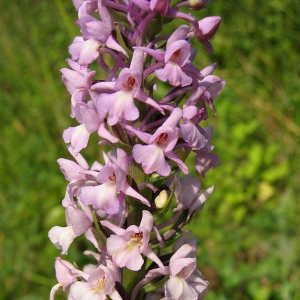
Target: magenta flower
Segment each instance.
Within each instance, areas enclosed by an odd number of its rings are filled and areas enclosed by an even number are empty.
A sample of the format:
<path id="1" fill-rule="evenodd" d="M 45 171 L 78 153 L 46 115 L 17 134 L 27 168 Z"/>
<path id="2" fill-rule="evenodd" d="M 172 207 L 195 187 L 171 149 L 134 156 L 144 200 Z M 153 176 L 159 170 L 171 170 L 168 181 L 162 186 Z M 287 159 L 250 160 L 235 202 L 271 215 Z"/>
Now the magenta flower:
<path id="1" fill-rule="evenodd" d="M 226 81 L 214 75 L 211 75 L 216 65 L 211 65 L 202 70 L 201 73 L 205 77 L 198 81 L 197 88 L 190 96 L 184 104 L 184 108 L 198 104 L 203 111 L 201 113 L 203 114 L 202 118 L 207 120 L 208 116 L 207 109 L 205 103 L 207 103 L 211 110 L 216 114 L 216 109 L 214 105 L 214 101 L 217 97 L 225 85 Z"/>
<path id="2" fill-rule="evenodd" d="M 200 87 L 204 88 L 203 92 L 199 101 L 199 102 L 204 100 L 214 112 L 216 114 L 216 110 L 213 102 L 217 97 L 222 89 L 224 88 L 226 81 L 222 79 L 217 76 L 211 75 L 207 75 L 209 76 L 204 77 L 203 81 L 199 82 L 199 87 Z"/>
<path id="3" fill-rule="evenodd" d="M 138 91 L 141 80 L 140 79 L 140 75 L 130 71 L 129 69 L 123 69 L 120 74 L 118 80 L 114 83 L 111 86 L 113 93 L 110 94 L 106 93 L 101 93 L 98 98 L 96 105 L 99 108 L 105 112 L 103 113 L 108 113 L 108 125 L 115 125 L 121 118 L 125 120 L 130 121 L 136 120 L 139 116 L 139 112 L 137 108 L 134 103 L 134 98 L 138 95 Z M 93 88 L 95 90 L 99 89 L 99 87 L 103 84 L 99 83 L 94 85 Z"/>

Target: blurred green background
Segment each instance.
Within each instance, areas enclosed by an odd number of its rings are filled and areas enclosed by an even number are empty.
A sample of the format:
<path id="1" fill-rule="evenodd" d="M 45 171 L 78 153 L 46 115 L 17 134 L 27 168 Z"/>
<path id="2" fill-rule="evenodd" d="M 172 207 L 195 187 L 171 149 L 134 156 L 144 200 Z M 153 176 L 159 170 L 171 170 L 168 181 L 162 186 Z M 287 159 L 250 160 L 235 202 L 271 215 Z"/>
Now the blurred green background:
<path id="1" fill-rule="evenodd" d="M 255 300 L 300 299 L 300 207 L 299 203 L 300 187 L 300 147 L 300 62 L 300 1 L 213 0 L 208 8 L 197 13 L 200 18 L 210 15 L 221 15 L 223 22 L 213 42 L 215 56 L 207 55 L 200 44 L 197 65 L 200 69 L 213 62 L 217 62 L 219 66 L 215 74 L 227 80 L 227 84 L 216 102 L 219 117 L 212 116 L 206 123 L 215 127 L 213 142 L 222 162 L 216 169 L 209 172 L 204 181 L 204 186 L 215 185 L 215 191 L 206 204 L 198 219 L 193 222 L 192 226 L 199 239 L 198 267 L 210 282 L 210 291 L 206 300 L 251 299 Z M 77 16 L 71 1 L 24 0 L 20 1 L 0 0 L 0 115 L 1 140 L 0 151 L 0 299 L 48 299 L 50 289 L 55 284 L 54 259 L 61 254 L 48 240 L 48 230 L 55 225 L 65 226 L 64 215 L 61 203 L 67 183 L 60 172 L 56 160 L 60 157 L 70 158 L 61 137 L 63 130 L 75 123 L 69 118 L 70 108 L 70 97 L 61 82 L 60 68 L 66 67 L 65 58 L 69 57 L 68 47 L 79 30 L 74 24 Z M 80 237 L 70 248 L 68 260 L 81 261 L 80 252 L 86 248 Z M 66 299 L 65 295 L 58 293 L 57 299 Z"/>

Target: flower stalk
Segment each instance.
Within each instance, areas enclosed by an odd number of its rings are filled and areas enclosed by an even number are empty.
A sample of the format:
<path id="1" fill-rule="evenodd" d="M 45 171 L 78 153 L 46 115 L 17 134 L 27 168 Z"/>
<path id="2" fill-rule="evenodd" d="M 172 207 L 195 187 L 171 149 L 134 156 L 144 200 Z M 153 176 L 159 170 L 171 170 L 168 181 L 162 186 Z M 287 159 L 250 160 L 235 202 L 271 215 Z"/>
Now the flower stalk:
<path id="1" fill-rule="evenodd" d="M 66 211 L 66 227 L 55 226 L 48 232 L 51 242 L 66 255 L 75 237 L 84 234 L 94 250 L 84 251 L 95 259 L 95 265 L 84 266 L 83 270 L 58 257 L 55 266 L 58 284 L 53 287 L 50 294 L 50 300 L 54 299 L 56 292 L 61 286 L 71 300 L 91 299 L 136 300 L 149 299 L 190 300 L 203 299 L 206 295 L 208 284 L 196 266 L 196 253 L 197 239 L 189 236 L 190 232 L 186 228 L 194 216 L 203 209 L 204 203 L 213 191 L 213 186 L 201 192 L 201 180 L 209 170 L 216 167 L 219 162 L 211 144 L 212 128 L 203 125 L 210 109 L 216 114 L 215 101 L 226 81 L 213 74 L 216 63 L 199 70 L 193 62 L 197 51 L 191 44 L 193 39 L 199 41 L 209 53 L 214 53 L 210 41 L 214 36 L 221 22 L 220 16 L 207 17 L 199 21 L 193 15 L 180 11 L 184 6 L 196 11 L 205 8 L 210 1 L 148 0 L 72 0 L 79 13 L 76 25 L 80 26 L 82 36 L 77 36 L 69 47 L 70 59 L 66 60 L 70 67 L 62 69 L 62 80 L 71 96 L 71 117 L 76 119 L 79 125 L 67 128 L 62 135 L 74 160 L 58 159 L 60 169 L 69 183 L 62 204 Z M 96 161 L 90 166 L 80 152 L 87 147 L 99 147 L 90 143 L 89 138 L 92 133 L 99 136 L 99 145 L 109 145 L 111 150 L 103 153 L 104 165 Z M 198 177 L 193 177 L 185 161 L 189 155 L 194 155 Z M 164 33 L 177 18 L 187 22 L 168 34 Z M 168 86 L 167 94 L 162 92 Z"/>

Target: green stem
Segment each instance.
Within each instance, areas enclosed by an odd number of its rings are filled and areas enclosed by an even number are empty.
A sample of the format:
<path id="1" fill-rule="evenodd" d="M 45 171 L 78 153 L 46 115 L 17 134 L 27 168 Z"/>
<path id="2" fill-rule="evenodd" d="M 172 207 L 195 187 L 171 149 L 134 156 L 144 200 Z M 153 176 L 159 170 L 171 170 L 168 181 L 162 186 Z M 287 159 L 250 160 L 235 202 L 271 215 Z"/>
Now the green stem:
<path id="1" fill-rule="evenodd" d="M 123 285 L 125 289 L 128 296 L 130 297 L 134 288 L 135 288 L 139 281 L 145 277 L 145 262 L 140 271 L 132 271 L 126 268 L 123 269 Z M 134 225 L 139 226 L 142 217 L 142 213 L 144 206 L 141 202 L 131 198 L 132 197 L 127 197 L 127 206 L 128 211 L 127 222 L 127 226 Z M 148 181 L 148 176 L 142 170 L 140 165 L 133 162 L 132 166 L 129 169 L 129 175 L 133 182 L 129 182 L 132 186 L 140 184 Z M 141 193 L 145 198 L 149 199 L 149 193 L 147 189 L 144 189 Z M 138 294 L 136 300 L 141 300 L 143 296 L 142 294 Z"/>
<path id="2" fill-rule="evenodd" d="M 142 266 L 141 270 L 137 271 L 132 271 L 126 268 L 123 269 L 123 285 L 125 289 L 128 296 L 128 300 L 130 299 L 132 292 L 140 280 L 141 281 L 145 276 L 145 262 L 143 266 Z M 136 298 L 135 300 L 142 300 L 143 298 L 143 294 L 141 293 L 139 293 Z"/>
<path id="3" fill-rule="evenodd" d="M 127 294 L 130 299 L 132 293 L 138 282 L 145 278 L 145 274 L 146 258 L 140 271 L 132 271 L 126 268 L 127 267 L 123 268 L 123 285 Z M 137 200 L 127 196 L 127 209 L 128 213 L 127 218 L 127 226 L 134 225 L 139 226 L 140 222 L 142 218 L 142 213 L 143 209 L 147 209 L 147 207 Z M 132 165 L 129 167 L 128 174 L 128 184 L 132 186 L 135 189 L 137 189 L 137 185 L 144 183 L 149 182 L 149 176 L 143 171 L 142 166 L 134 161 L 132 161 Z M 134 122 L 134 127 L 139 127 L 141 122 L 140 120 L 146 115 L 147 111 L 147 107 L 142 103 L 138 101 L 137 106 L 140 112 L 140 119 Z M 150 189 L 145 188 L 138 192 L 146 198 L 146 199 L 150 200 Z M 141 86 L 148 95 L 152 96 L 153 92 L 153 89 L 148 90 Z M 143 294 L 141 291 L 137 296 L 135 300 L 143 300 Z M 132 142 L 134 144 L 138 142 L 137 140 L 133 139 Z"/>

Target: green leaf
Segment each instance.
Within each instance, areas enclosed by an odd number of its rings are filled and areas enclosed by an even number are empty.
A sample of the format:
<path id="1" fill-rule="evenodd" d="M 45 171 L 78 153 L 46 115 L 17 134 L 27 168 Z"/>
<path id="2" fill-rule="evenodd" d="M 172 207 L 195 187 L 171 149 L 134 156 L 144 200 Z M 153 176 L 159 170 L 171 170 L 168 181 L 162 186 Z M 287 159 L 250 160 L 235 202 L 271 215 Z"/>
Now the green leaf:
<path id="1" fill-rule="evenodd" d="M 147 37 L 147 41 L 150 42 L 157 34 L 161 32 L 163 28 L 163 24 L 164 18 L 159 14 L 157 14 L 148 24 L 145 33 L 144 37 L 145 36 Z"/>
<path id="2" fill-rule="evenodd" d="M 164 286 L 166 282 L 169 278 L 167 276 L 163 276 L 163 278 L 162 277 L 158 277 L 158 279 L 161 278 L 160 280 L 155 279 L 151 282 L 144 286 L 142 289 L 145 293 L 152 292 Z"/>
<path id="3" fill-rule="evenodd" d="M 130 61 L 132 57 L 132 50 L 130 50 L 127 46 L 121 33 L 119 27 L 117 23 L 115 23 L 115 24 L 117 39 L 122 48 L 124 49 L 127 54 L 129 58 Z"/>
<path id="4" fill-rule="evenodd" d="M 109 12 L 114 20 L 118 20 L 118 24 L 119 24 L 125 28 L 131 30 L 132 30 L 132 28 L 131 24 L 129 24 L 127 17 L 124 13 L 121 12 L 108 7 Z"/>

